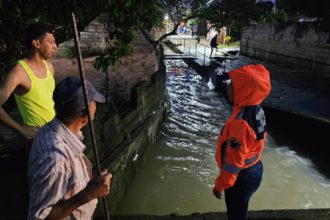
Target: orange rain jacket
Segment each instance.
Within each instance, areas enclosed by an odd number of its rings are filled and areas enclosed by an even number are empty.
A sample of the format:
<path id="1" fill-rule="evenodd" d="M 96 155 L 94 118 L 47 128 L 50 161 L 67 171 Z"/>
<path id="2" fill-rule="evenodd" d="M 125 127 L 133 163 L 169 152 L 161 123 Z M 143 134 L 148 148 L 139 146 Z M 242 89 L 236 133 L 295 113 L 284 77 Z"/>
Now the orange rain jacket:
<path id="1" fill-rule="evenodd" d="M 221 172 L 215 182 L 215 189 L 220 192 L 233 186 L 240 171 L 255 164 L 260 160 L 261 152 L 263 149 L 266 136 L 265 127 L 265 116 L 263 110 L 260 105 L 263 100 L 269 95 L 271 88 L 269 71 L 264 66 L 259 64 L 260 65 L 247 65 L 240 68 L 232 70 L 228 74 L 232 81 L 234 93 L 234 107 L 233 112 L 219 134 L 215 157 Z"/>

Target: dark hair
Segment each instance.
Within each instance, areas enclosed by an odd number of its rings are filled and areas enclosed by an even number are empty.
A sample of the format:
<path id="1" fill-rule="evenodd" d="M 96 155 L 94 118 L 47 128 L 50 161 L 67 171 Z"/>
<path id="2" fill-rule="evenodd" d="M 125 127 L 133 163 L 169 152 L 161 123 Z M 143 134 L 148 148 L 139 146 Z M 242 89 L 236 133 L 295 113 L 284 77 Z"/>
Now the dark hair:
<path id="1" fill-rule="evenodd" d="M 41 23 L 33 23 L 35 24 L 31 24 L 28 28 L 24 30 L 23 34 L 24 36 L 25 45 L 26 49 L 30 52 L 33 50 L 32 41 L 38 39 L 40 40 L 46 33 L 50 33 L 53 34 L 54 32 L 54 31 L 49 25 Z"/>
<path id="2" fill-rule="evenodd" d="M 73 100 L 69 102 L 64 106 L 56 102 L 55 101 L 55 106 L 56 116 L 59 120 L 65 123 L 69 123 L 75 120 L 77 118 L 86 115 L 87 113 L 85 109 L 81 109 L 79 104 L 77 100 Z"/>

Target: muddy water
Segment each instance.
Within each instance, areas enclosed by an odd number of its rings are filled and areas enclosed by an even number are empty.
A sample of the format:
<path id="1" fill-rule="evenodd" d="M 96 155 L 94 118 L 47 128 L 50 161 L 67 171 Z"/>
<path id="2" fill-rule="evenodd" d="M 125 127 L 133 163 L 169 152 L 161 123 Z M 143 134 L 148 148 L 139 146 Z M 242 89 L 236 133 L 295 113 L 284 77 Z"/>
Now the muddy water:
<path id="1" fill-rule="evenodd" d="M 225 206 L 224 200 L 218 200 L 214 198 L 211 192 L 213 184 L 218 172 L 214 158 L 216 139 L 221 128 L 231 112 L 231 107 L 227 103 L 225 98 L 209 89 L 205 80 L 181 61 L 167 61 L 167 87 L 169 92 L 171 104 L 171 112 L 157 140 L 150 149 L 144 160 L 141 170 L 131 186 L 119 209 L 116 214 L 152 214 L 163 215 L 172 213 L 189 214 L 196 212 L 225 211 Z M 263 181 L 259 189 L 255 194 L 250 203 L 250 210 L 275 209 L 324 208 L 330 208 L 330 180 L 319 172 L 308 158 L 300 156 L 289 146 L 280 146 L 275 144 L 276 138 L 269 132 L 262 158 L 264 166 L 264 172 Z"/>

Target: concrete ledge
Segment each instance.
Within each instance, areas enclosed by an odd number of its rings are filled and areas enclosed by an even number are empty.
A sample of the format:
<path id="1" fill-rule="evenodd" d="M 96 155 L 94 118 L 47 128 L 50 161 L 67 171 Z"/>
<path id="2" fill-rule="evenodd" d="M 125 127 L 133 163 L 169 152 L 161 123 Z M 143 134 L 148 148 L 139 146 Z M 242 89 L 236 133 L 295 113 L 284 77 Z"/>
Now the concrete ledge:
<path id="1" fill-rule="evenodd" d="M 249 214 L 250 220 L 330 220 L 330 209 L 300 209 L 298 210 L 272 210 L 250 211 Z M 190 215 L 180 216 L 181 215 L 172 214 L 164 216 L 148 215 L 140 215 L 118 216 L 112 216 L 111 219 L 114 220 L 226 220 L 227 216 L 225 212 L 212 212 L 208 213 L 194 213 Z M 98 220 L 100 220 L 104 218 L 96 218 Z"/>

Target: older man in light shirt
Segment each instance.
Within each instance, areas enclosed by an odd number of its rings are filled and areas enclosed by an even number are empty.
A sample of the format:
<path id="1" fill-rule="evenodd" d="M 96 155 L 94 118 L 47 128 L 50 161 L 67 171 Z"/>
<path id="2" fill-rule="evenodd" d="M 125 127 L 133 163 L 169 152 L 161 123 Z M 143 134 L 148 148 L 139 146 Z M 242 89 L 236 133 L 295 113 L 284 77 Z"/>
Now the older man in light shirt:
<path id="1" fill-rule="evenodd" d="M 89 220 L 91 219 L 97 203 L 97 198 L 105 196 L 109 193 L 111 174 L 107 173 L 99 177 L 92 177 L 92 169 L 90 161 L 83 153 L 85 146 L 82 142 L 83 137 L 80 130 L 88 123 L 87 113 L 84 104 L 81 79 L 74 77 L 67 77 L 57 85 L 54 92 L 54 96 L 56 115 L 54 119 L 39 130 L 35 138 L 29 159 L 28 168 L 30 192 L 30 199 L 28 219 L 72 219 Z M 105 102 L 104 96 L 97 91 L 91 83 L 87 81 L 86 83 L 88 94 L 91 117 L 93 118 L 96 110 L 96 102 Z"/>

